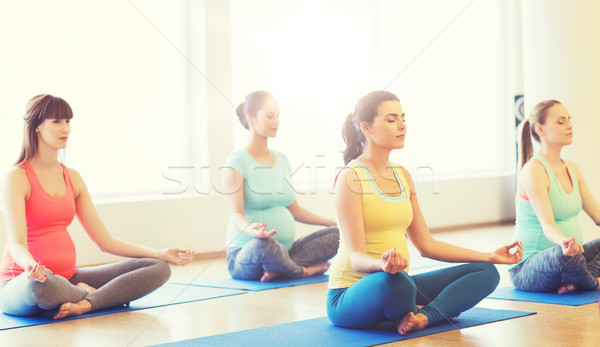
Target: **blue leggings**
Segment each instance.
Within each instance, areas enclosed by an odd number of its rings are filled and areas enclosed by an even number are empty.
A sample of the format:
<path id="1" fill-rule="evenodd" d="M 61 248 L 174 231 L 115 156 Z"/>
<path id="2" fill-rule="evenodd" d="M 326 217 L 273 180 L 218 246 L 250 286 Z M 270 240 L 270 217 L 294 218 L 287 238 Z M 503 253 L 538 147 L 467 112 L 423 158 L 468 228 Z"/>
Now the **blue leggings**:
<path id="1" fill-rule="evenodd" d="M 596 239 L 583 245 L 584 253 L 573 256 L 567 256 L 563 255 L 561 246 L 555 246 L 529 257 L 524 261 L 509 271 L 510 276 L 514 286 L 518 289 L 527 291 L 542 292 L 549 292 L 556 291 L 562 282 L 576 285 L 576 287 L 582 290 L 594 290 L 598 288 L 599 283 L 597 277 L 600 277 L 600 239 Z"/>
<path id="2" fill-rule="evenodd" d="M 377 272 L 364 277 L 348 288 L 330 289 L 327 298 L 327 310 L 329 318 L 334 325 L 347 328 L 369 328 L 385 321 L 396 321 L 405 316 L 408 312 L 421 313 L 428 317 L 430 325 L 455 316 L 473 307 L 493 291 L 499 283 L 499 275 L 494 265 L 486 262 L 471 263 L 411 276 L 404 272 L 393 274 L 382 272 Z M 416 305 L 424 305 L 420 310 Z"/>
<path id="3" fill-rule="evenodd" d="M 259 280 L 265 271 L 280 273 L 287 277 L 298 278 L 303 276 L 303 267 L 309 266 L 327 261 L 336 254 L 339 244 L 339 231 L 337 226 L 331 226 L 303 237 L 295 241 L 289 251 L 280 243 L 272 238 L 263 239 L 255 238 L 241 248 L 227 248 L 227 263 L 229 272 L 233 278 L 247 280 Z"/>

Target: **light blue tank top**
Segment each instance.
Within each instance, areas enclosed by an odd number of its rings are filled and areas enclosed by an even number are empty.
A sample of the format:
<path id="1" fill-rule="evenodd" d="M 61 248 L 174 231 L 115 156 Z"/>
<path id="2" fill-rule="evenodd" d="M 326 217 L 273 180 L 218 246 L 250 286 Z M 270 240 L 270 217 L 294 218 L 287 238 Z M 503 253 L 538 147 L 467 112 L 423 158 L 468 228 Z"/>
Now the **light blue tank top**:
<path id="1" fill-rule="evenodd" d="M 291 180 L 291 167 L 287 158 L 283 153 L 272 151 L 275 157 L 275 163 L 269 167 L 264 166 L 255 161 L 246 150 L 242 149 L 231 154 L 227 160 L 225 166 L 233 168 L 241 174 L 244 180 L 244 212 L 247 219 L 251 222 L 266 224 L 266 231 L 274 229 L 278 232 L 273 237 L 289 250 L 294 242 L 295 234 L 295 222 L 291 213 L 287 208 L 295 199 L 295 192 Z M 235 227 L 230 219 L 227 231 L 227 248 L 240 248 L 254 238 Z"/>
<path id="2" fill-rule="evenodd" d="M 532 159 L 536 159 L 542 163 L 549 178 L 550 185 L 550 189 L 548 193 L 556 225 L 566 237 L 574 237 L 578 243 L 583 244 L 583 235 L 577 221 L 577 217 L 582 208 L 582 202 L 579 190 L 579 181 L 568 163 L 564 161 L 573 184 L 573 189 L 571 193 L 566 193 L 547 162 L 541 155 L 537 154 Z M 551 247 L 556 246 L 544 234 L 540 223 L 536 215 L 530 202 L 517 195 L 515 239 L 523 241 L 524 254 L 523 261 L 529 257 Z"/>

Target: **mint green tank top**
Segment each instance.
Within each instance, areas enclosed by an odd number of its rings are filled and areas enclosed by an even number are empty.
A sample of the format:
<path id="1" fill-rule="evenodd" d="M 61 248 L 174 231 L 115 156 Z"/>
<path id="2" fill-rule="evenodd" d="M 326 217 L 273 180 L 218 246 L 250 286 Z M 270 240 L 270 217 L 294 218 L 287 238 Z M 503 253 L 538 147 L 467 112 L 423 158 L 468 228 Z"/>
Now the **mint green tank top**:
<path id="1" fill-rule="evenodd" d="M 232 153 L 224 166 L 233 168 L 241 174 L 244 180 L 244 212 L 247 219 L 251 222 L 266 224 L 266 230 L 275 229 L 277 232 L 273 238 L 278 241 L 289 250 L 294 242 L 295 234 L 295 222 L 291 213 L 287 208 L 295 199 L 295 191 L 292 185 L 291 176 L 291 166 L 286 156 L 282 152 L 272 151 L 275 157 L 275 163 L 269 167 L 264 166 L 254 160 L 247 150 L 243 149 Z M 254 238 L 235 227 L 230 219 L 228 224 L 227 235 L 227 248 L 240 248 Z"/>
<path id="2" fill-rule="evenodd" d="M 577 221 L 577 217 L 582 208 L 582 201 L 579 189 L 579 181 L 568 163 L 564 161 L 573 184 L 573 189 L 571 193 L 566 193 L 547 162 L 541 155 L 537 154 L 532 158 L 541 162 L 543 165 L 549 178 L 550 185 L 550 189 L 548 193 L 556 225 L 566 237 L 574 237 L 578 243 L 583 244 L 583 235 Z M 540 223 L 536 215 L 530 202 L 517 195 L 515 240 L 522 240 L 524 251 L 523 261 L 529 257 L 551 247 L 555 246 L 544 234 Z"/>

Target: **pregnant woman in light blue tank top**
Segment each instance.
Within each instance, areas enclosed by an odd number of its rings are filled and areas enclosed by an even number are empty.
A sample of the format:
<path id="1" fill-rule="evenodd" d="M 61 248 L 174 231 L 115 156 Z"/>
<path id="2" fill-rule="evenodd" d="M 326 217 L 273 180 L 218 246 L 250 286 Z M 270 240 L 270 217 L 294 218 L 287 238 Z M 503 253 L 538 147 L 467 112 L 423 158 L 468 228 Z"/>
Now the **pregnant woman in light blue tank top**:
<path id="1" fill-rule="evenodd" d="M 572 143 L 573 129 L 568 111 L 559 101 L 550 100 L 539 103 L 523 126 L 521 155 L 523 164 L 519 177 L 517 192 L 515 238 L 523 241 L 524 257 L 522 262 L 510 269 L 510 276 L 516 288 L 529 291 L 566 293 L 576 289 L 587 290 L 595 290 L 599 288 L 600 266 L 600 238 L 583 245 L 583 235 L 577 221 L 577 217 L 582 208 L 600 226 L 600 206 L 591 193 L 578 168 L 571 162 L 561 159 L 561 151 L 563 147 Z M 532 149 L 531 136 L 542 145 L 540 151 L 532 157 Z"/>
<path id="2" fill-rule="evenodd" d="M 237 108 L 237 114 L 242 125 L 251 132 L 250 143 L 245 148 L 231 154 L 221 172 L 225 189 L 229 195 L 230 217 L 227 232 L 227 264 L 231 276 L 239 279 L 269 281 L 279 276 L 296 277 L 303 277 L 321 274 L 326 271 L 329 265 L 327 261 L 337 253 L 339 234 L 336 224 L 333 220 L 319 216 L 301 207 L 296 201 L 294 188 L 291 184 L 291 166 L 286 156 L 282 153 L 270 150 L 267 144 L 268 139 L 276 135 L 279 124 L 279 107 L 273 95 L 265 91 L 258 91 L 248 95 L 243 103 Z M 324 229 L 295 240 L 295 221 L 328 227 Z"/>

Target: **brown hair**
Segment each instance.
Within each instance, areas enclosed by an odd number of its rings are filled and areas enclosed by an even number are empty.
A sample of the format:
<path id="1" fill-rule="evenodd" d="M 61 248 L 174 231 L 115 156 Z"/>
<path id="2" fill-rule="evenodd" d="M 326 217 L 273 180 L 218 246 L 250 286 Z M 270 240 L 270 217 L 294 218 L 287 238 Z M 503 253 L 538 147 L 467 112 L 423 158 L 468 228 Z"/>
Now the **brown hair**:
<path id="1" fill-rule="evenodd" d="M 539 103 L 534 107 L 529 116 L 523 123 L 521 126 L 520 147 L 519 153 L 520 155 L 519 168 L 522 168 L 533 155 L 533 146 L 531 138 L 533 137 L 540 144 L 540 138 L 535 129 L 535 124 L 545 124 L 547 116 L 547 111 L 553 106 L 561 103 L 556 100 L 546 100 Z"/>
<path id="2" fill-rule="evenodd" d="M 366 139 L 360 128 L 360 123 L 365 122 L 371 125 L 377 113 L 377 108 L 383 101 L 399 101 L 396 95 L 390 92 L 381 90 L 369 93 L 358 100 L 355 106 L 354 112 L 347 116 L 342 129 L 342 136 L 346 144 L 346 148 L 343 152 L 344 163 L 347 164 L 352 160 L 361 155 L 364 149 Z"/>
<path id="3" fill-rule="evenodd" d="M 244 127 L 244 128 L 249 129 L 249 126 L 246 117 L 246 113 L 255 118 L 259 109 L 260 110 L 269 98 L 273 98 L 272 94 L 266 91 L 256 91 L 249 94 L 245 97 L 245 101 L 238 106 L 236 110 L 236 113 L 240 122 Z"/>
<path id="4" fill-rule="evenodd" d="M 22 151 L 16 163 L 18 165 L 25 161 L 34 157 L 38 149 L 38 137 L 36 131 L 37 127 L 47 119 L 73 119 L 72 109 L 66 101 L 61 98 L 46 94 L 42 94 L 34 97 L 28 101 L 26 108 L 26 112 L 23 118 L 25 121 Z"/>

